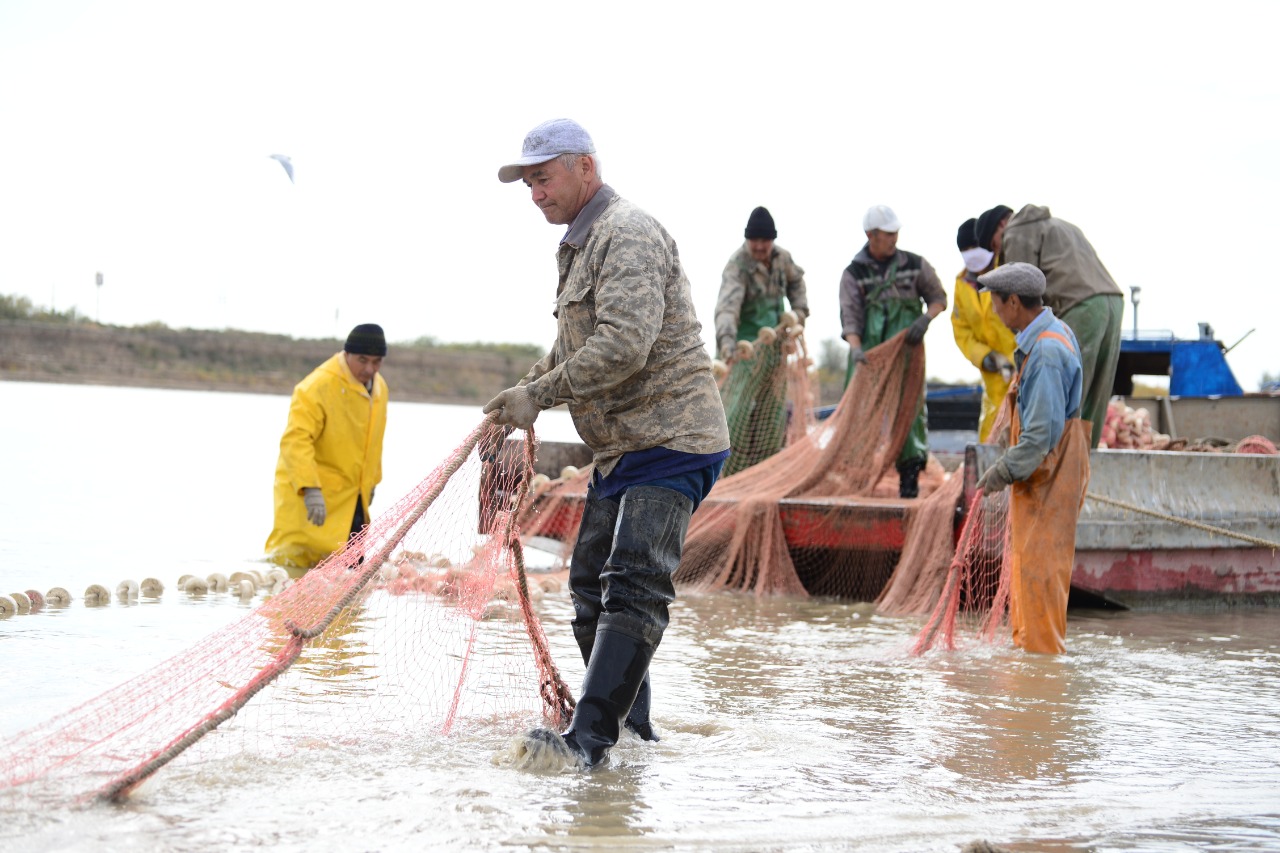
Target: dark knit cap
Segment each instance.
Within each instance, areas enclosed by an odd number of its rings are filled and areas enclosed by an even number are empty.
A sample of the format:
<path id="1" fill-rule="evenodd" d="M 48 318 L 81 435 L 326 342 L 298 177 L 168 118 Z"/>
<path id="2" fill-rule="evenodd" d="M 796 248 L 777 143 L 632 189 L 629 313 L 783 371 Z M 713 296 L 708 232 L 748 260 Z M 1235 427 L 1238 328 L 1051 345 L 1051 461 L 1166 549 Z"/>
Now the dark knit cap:
<path id="1" fill-rule="evenodd" d="M 387 344 L 382 327 L 376 324 L 361 324 L 353 328 L 349 334 L 344 346 L 344 351 L 351 354 L 359 354 L 380 357 L 384 357 L 387 353 Z"/>
<path id="2" fill-rule="evenodd" d="M 968 249 L 977 247 L 976 227 L 977 218 L 970 218 L 963 223 L 959 228 L 957 234 L 957 248 L 962 252 Z"/>
<path id="3" fill-rule="evenodd" d="M 761 206 L 754 209 L 750 215 L 745 231 L 745 238 L 750 239 L 776 239 L 777 233 L 772 216 L 765 207 Z"/>
<path id="4" fill-rule="evenodd" d="M 976 221 L 975 232 L 977 245 L 986 250 L 993 251 L 991 242 L 1000 223 L 1013 212 L 1011 208 L 1003 205 L 998 205 L 980 214 Z"/>

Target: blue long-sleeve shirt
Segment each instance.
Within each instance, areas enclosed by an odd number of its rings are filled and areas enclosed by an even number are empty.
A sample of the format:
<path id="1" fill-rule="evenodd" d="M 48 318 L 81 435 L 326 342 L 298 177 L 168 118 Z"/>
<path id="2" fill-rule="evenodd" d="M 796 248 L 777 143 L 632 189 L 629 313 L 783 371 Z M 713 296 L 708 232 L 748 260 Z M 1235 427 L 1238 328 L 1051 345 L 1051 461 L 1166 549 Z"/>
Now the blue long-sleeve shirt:
<path id="1" fill-rule="evenodd" d="M 1015 360 L 1020 370 L 1017 401 L 1020 429 L 1018 441 L 1005 452 L 1003 459 L 1013 480 L 1020 481 L 1029 478 L 1061 439 L 1067 419 L 1078 416 L 1081 404 L 1082 368 L 1078 343 L 1073 332 L 1046 307 L 1016 338 Z M 1071 342 L 1071 349 L 1053 337 L 1039 338 L 1046 331 L 1058 333 Z"/>

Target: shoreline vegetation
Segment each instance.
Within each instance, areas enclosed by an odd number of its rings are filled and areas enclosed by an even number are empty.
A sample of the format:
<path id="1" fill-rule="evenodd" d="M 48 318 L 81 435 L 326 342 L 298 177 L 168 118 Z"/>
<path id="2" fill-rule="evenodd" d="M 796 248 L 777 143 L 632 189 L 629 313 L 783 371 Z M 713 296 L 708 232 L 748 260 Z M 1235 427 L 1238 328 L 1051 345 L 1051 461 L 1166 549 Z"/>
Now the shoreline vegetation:
<path id="1" fill-rule="evenodd" d="M 288 395 L 310 371 L 342 348 L 343 339 L 296 339 L 286 335 L 235 330 L 175 329 L 158 322 L 128 327 L 97 323 L 72 309 L 60 312 L 32 305 L 27 298 L 0 294 L 0 380 L 140 387 Z M 520 380 L 546 352 L 536 344 L 444 343 L 428 337 L 408 342 L 391 342 L 382 370 L 394 401 L 448 404 L 482 404 Z M 819 400 L 834 403 L 842 396 L 846 353 L 843 342 L 829 340 L 822 342 L 813 375 Z"/>
<path id="2" fill-rule="evenodd" d="M 130 328 L 96 323 L 72 311 L 62 313 L 33 308 L 27 299 L 0 295 L 0 380 L 161 388 L 289 395 L 298 381 L 344 346 L 341 339 L 295 339 L 285 335 L 231 330 L 172 329 L 159 322 Z M 533 344 L 443 343 L 424 337 L 414 342 L 392 342 L 382 371 L 395 401 L 452 404 L 482 404 L 518 381 L 545 352 Z"/>

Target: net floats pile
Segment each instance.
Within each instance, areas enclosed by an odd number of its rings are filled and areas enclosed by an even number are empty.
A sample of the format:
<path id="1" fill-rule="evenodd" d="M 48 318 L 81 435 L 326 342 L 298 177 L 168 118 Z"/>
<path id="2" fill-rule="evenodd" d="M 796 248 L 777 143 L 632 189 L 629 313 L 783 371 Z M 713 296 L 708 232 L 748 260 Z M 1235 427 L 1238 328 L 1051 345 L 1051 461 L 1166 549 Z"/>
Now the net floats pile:
<path id="1" fill-rule="evenodd" d="M 748 361 L 754 357 L 758 349 L 772 345 L 780 339 L 783 341 L 783 351 L 789 355 L 796 351 L 794 340 L 803 334 L 803 326 L 794 311 L 789 310 L 782 313 L 778 325 L 760 329 L 754 342 L 743 340 L 736 341 L 733 361 Z M 712 363 L 713 374 L 718 382 L 729 374 L 730 366 L 717 357 Z"/>
<path id="2" fill-rule="evenodd" d="M 1108 406 L 1099 447 L 1114 449 L 1154 449 L 1159 445 L 1167 445 L 1171 437 L 1154 431 L 1149 411 L 1144 408 L 1133 409 L 1120 400 L 1111 400 Z"/>
<path id="3" fill-rule="evenodd" d="M 228 592 L 244 601 L 261 592 L 278 594 L 294 582 L 283 568 L 275 567 L 264 574 L 255 570 L 248 572 L 237 572 L 228 577 L 220 573 L 214 573 L 202 578 L 185 574 L 177 580 L 177 589 L 192 595 L 202 595 L 209 592 Z M 46 607 L 59 608 L 69 605 L 74 598 L 65 587 L 53 587 L 43 594 L 34 589 L 0 595 L 0 619 L 18 615 L 38 612 Z M 165 584 L 157 578 L 147 577 L 140 582 L 130 579 L 122 580 L 115 588 L 115 597 L 124 604 L 136 603 L 141 599 L 159 599 L 165 591 Z M 86 607 L 101 607 L 110 604 L 112 593 L 104 585 L 92 584 L 84 590 L 83 600 Z"/>
<path id="4" fill-rule="evenodd" d="M 177 588 L 191 596 L 199 596 L 209 593 L 229 593 L 243 600 L 253 597 L 260 592 L 273 595 L 281 592 L 294 582 L 283 568 L 274 567 L 264 573 L 254 570 L 234 572 L 229 576 L 222 573 L 215 572 L 202 577 L 194 575 L 182 575 L 177 582 Z"/>
<path id="5" fill-rule="evenodd" d="M 1173 437 L 1153 430 L 1150 412 L 1145 408 L 1132 408 L 1118 398 L 1109 402 L 1101 437 L 1099 448 L 1126 450 L 1217 452 L 1273 455 L 1277 453 L 1276 445 L 1263 435 L 1252 435 L 1235 442 L 1220 438 L 1212 437 L 1194 439 Z"/>
<path id="6" fill-rule="evenodd" d="M 505 572 L 494 579 L 486 569 L 473 561 L 457 566 L 447 556 L 437 553 L 427 555 L 420 552 L 402 551 L 381 567 L 379 575 L 389 593 L 399 596 L 416 593 L 436 596 L 446 600 L 469 602 L 482 592 L 490 605 L 519 601 L 519 594 L 515 580 Z M 546 593 L 560 592 L 565 586 L 560 578 L 551 576 L 535 577 L 529 576 L 526 581 L 530 600 L 537 604 Z M 472 556 L 481 557 L 480 552 Z"/>

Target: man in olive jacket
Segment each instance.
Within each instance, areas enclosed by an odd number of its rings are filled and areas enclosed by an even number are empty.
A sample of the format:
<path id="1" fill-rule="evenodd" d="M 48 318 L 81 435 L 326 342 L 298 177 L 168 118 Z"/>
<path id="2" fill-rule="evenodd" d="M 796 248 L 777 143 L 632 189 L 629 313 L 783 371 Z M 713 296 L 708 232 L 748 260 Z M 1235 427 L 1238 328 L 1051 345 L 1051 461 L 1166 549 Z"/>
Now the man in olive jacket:
<path id="1" fill-rule="evenodd" d="M 499 424 L 528 430 L 542 409 L 566 403 L 581 438 L 594 452 L 594 469 L 570 566 L 570 588 L 575 610 L 572 629 L 588 669 L 571 724 L 563 734 L 535 728 L 516 747 L 526 766 L 541 766 L 549 759 L 584 768 L 604 762 L 624 723 L 643 739 L 657 740 L 649 718 L 648 665 L 668 623 L 668 606 L 674 599 L 673 574 L 680 560 L 690 516 L 714 483 L 730 450 L 726 419 L 675 242 L 654 218 L 619 196 L 601 179 L 593 141 L 580 124 L 557 118 L 536 127 L 525 137 L 522 157 L 498 170 L 501 182 L 523 181 L 548 222 L 569 227 L 558 247 L 557 334 L 553 347 L 516 386 L 500 393 L 483 410 L 497 413 Z"/>
<path id="2" fill-rule="evenodd" d="M 1082 418 L 1091 423 L 1091 447 L 1098 447 L 1118 365 L 1123 314 L 1124 295 L 1079 227 L 1051 215 L 1049 207 L 1027 204 L 1015 214 L 1002 204 L 981 214 L 976 228 L 980 246 L 997 254 L 997 264 L 1024 262 L 1038 267 L 1047 279 L 1044 302 L 1076 334 L 1083 366 Z"/>

